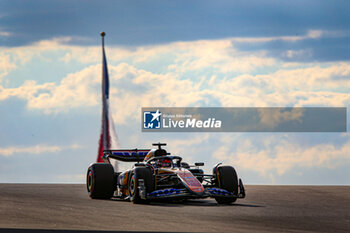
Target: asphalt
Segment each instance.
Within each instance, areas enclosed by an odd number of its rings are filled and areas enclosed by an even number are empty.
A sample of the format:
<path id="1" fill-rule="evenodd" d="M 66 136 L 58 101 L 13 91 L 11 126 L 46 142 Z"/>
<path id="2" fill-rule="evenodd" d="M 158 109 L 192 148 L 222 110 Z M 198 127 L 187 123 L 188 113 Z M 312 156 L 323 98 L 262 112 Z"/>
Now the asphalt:
<path id="1" fill-rule="evenodd" d="M 73 233 L 89 232 L 93 233 L 100 232 L 350 232 L 350 186 L 258 186 L 250 185 L 246 186 L 247 197 L 231 205 L 218 205 L 214 200 L 208 199 L 171 203 L 157 202 L 141 205 L 133 204 L 127 201 L 113 200 L 93 200 L 88 197 L 85 186 L 80 184 L 0 184 L 0 232 L 17 233 L 42 233 L 51 232 L 60 233 L 64 232 Z"/>

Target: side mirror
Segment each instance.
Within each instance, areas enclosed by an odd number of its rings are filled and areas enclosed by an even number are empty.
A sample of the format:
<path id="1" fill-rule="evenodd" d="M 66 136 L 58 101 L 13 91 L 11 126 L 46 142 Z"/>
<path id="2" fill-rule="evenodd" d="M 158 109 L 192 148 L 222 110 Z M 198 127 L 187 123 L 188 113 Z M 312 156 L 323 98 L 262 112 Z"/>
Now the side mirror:
<path id="1" fill-rule="evenodd" d="M 204 162 L 197 162 L 196 161 L 195 166 L 204 166 Z"/>

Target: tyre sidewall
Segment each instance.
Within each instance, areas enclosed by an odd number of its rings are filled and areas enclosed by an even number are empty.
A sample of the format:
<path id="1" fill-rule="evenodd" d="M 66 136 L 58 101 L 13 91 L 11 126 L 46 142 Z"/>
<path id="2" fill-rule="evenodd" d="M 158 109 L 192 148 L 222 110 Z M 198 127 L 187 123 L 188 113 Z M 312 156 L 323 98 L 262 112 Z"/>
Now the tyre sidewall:
<path id="1" fill-rule="evenodd" d="M 132 172 L 130 176 L 128 188 L 130 201 L 137 203 L 139 200 L 139 194 L 138 183 L 138 179 L 135 171 L 132 171 Z"/>
<path id="2" fill-rule="evenodd" d="M 90 197 L 94 199 L 110 199 L 113 195 L 115 188 L 115 177 L 114 170 L 112 165 L 107 163 L 96 163 L 91 165 L 88 169 L 87 174 L 87 178 L 86 182 L 87 186 L 87 190 L 89 194 Z"/>
<path id="3" fill-rule="evenodd" d="M 218 169 L 219 177 L 217 177 L 217 186 L 230 192 L 234 195 L 238 195 L 238 179 L 237 174 L 234 168 L 230 166 L 221 166 L 216 169 Z M 229 204 L 236 201 L 237 197 L 215 197 L 216 201 L 221 204 Z"/>
<path id="4" fill-rule="evenodd" d="M 148 201 L 140 198 L 139 189 L 138 183 L 139 185 L 139 179 L 143 179 L 147 194 L 153 191 L 154 189 L 154 179 L 152 171 L 148 168 L 147 167 L 143 167 L 141 168 L 137 168 L 133 170 L 130 174 L 130 178 L 128 184 L 128 188 L 130 201 L 134 202 L 135 203 L 144 203 Z"/>

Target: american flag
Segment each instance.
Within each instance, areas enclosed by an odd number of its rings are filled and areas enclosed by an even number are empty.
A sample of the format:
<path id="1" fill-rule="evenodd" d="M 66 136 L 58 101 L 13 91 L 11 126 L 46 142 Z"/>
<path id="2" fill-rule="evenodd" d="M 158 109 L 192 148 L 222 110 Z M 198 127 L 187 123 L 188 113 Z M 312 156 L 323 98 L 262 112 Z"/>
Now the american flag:
<path id="1" fill-rule="evenodd" d="M 101 33 L 102 39 L 102 110 L 101 129 L 97 159 L 97 162 L 104 162 L 103 157 L 103 151 L 106 150 L 115 149 L 119 148 L 118 138 L 115 132 L 113 120 L 109 106 L 109 78 L 107 64 L 105 51 L 104 46 L 104 39 L 105 33 L 103 32 Z"/>

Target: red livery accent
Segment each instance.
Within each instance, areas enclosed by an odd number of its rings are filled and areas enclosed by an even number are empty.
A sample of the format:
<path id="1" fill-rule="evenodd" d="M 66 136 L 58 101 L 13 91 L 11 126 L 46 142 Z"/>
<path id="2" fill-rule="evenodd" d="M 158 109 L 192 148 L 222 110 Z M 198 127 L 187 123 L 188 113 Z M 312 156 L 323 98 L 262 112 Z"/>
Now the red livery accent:
<path id="1" fill-rule="evenodd" d="M 202 184 L 196 178 L 192 173 L 186 170 L 182 170 L 184 171 L 178 171 L 176 172 L 178 176 L 187 186 L 190 190 L 197 193 L 201 193 L 204 192 L 204 188 Z"/>
<path id="2" fill-rule="evenodd" d="M 112 146 L 119 147 L 116 134 L 114 129 L 114 125 L 113 121 L 109 107 L 109 78 L 106 58 L 104 46 L 104 37 L 102 37 L 102 105 L 101 128 L 101 132 L 100 136 L 99 143 L 97 158 L 96 162 L 105 162 L 103 159 L 104 154 L 103 151 L 106 150 L 110 150 Z M 112 144 L 113 141 L 113 146 Z"/>

